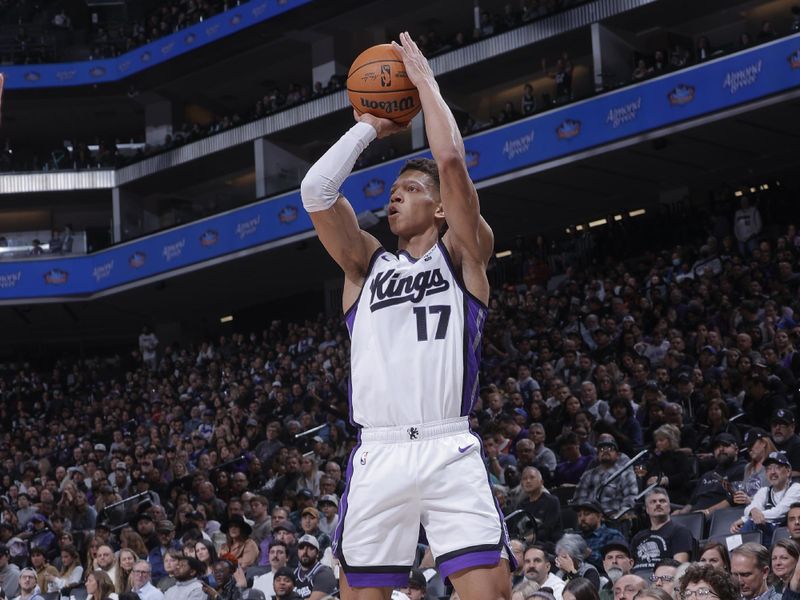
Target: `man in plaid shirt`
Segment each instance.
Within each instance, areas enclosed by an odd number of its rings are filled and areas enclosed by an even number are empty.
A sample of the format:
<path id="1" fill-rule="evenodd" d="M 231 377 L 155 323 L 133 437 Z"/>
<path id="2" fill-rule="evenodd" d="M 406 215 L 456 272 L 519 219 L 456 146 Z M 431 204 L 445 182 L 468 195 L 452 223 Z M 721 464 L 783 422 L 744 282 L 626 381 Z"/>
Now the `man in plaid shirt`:
<path id="1" fill-rule="evenodd" d="M 595 502 L 585 502 L 571 505 L 577 514 L 580 533 L 591 550 L 591 555 L 586 559 L 603 573 L 603 548 L 612 543 L 627 543 L 622 533 L 616 529 L 610 528 L 604 524 L 600 506 Z"/>
<path id="2" fill-rule="evenodd" d="M 627 458 L 620 455 L 616 439 L 610 434 L 603 434 L 598 437 L 597 448 L 598 466 L 588 470 L 581 476 L 573 497 L 573 503 L 598 502 L 603 514 L 607 516 L 615 515 L 624 508 L 632 508 L 635 502 L 634 498 L 639 493 L 635 475 L 632 469 L 628 469 L 607 486 L 600 490 L 601 486 L 626 462 Z M 601 496 L 597 496 L 599 490 Z"/>

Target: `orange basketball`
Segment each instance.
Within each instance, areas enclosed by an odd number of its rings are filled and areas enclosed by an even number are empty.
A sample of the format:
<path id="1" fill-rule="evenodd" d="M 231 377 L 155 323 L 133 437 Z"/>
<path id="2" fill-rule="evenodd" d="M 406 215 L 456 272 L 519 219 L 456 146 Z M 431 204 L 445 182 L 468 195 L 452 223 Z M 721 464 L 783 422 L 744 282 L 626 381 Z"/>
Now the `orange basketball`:
<path id="1" fill-rule="evenodd" d="M 390 44 L 382 44 L 368 48 L 355 59 L 348 74 L 347 89 L 350 102 L 359 113 L 369 113 L 375 116 L 389 119 L 401 125 L 407 124 L 421 109 L 418 91 L 408 78 L 401 57 Z"/>

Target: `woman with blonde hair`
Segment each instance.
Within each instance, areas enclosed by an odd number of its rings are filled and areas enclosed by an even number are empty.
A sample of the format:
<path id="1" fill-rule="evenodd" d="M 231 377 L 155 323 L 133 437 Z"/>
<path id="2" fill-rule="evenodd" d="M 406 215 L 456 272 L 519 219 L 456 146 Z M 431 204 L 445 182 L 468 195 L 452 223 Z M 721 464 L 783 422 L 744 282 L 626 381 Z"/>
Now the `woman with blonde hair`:
<path id="1" fill-rule="evenodd" d="M 122 548 L 119 552 L 117 558 L 117 567 L 114 585 L 117 595 L 131 590 L 131 575 L 134 565 L 139 558 L 135 552 L 129 548 Z"/>
<path id="2" fill-rule="evenodd" d="M 127 527 L 120 535 L 120 544 L 121 548 L 127 548 L 133 551 L 134 554 L 138 557 L 145 557 L 149 554 L 147 548 L 141 536 L 137 532 Z"/>
<path id="3" fill-rule="evenodd" d="M 665 424 L 657 428 L 653 434 L 653 451 L 650 460 L 646 466 L 644 474 L 646 487 L 655 484 L 667 489 L 671 501 L 677 504 L 687 504 L 691 492 L 689 475 L 692 471 L 689 456 L 679 451 L 681 436 L 680 431 L 675 425 Z"/>

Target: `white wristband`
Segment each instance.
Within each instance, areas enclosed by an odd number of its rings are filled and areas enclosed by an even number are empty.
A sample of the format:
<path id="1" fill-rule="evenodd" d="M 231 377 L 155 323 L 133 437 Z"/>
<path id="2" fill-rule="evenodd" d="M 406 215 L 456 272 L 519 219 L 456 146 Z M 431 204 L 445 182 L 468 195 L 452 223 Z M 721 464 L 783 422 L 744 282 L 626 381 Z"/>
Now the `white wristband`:
<path id="1" fill-rule="evenodd" d="M 357 159 L 371 141 L 377 137 L 377 132 L 373 126 L 363 122 L 358 122 L 347 132 L 312 166 L 301 183 L 301 195 L 304 207 L 309 212 L 315 212 L 329 209 L 337 200 L 340 188 L 346 178 L 350 174 Z"/>

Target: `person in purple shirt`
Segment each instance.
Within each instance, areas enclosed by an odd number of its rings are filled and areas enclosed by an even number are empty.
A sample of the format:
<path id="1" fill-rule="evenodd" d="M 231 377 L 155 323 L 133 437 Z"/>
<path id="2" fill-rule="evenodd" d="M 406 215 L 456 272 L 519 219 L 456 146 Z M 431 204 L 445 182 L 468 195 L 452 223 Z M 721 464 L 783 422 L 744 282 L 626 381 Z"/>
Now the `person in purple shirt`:
<path id="1" fill-rule="evenodd" d="M 575 433 L 570 432 L 563 435 L 558 439 L 559 447 L 559 453 L 563 460 L 557 464 L 554 478 L 557 485 L 569 484 L 576 485 L 584 472 L 594 457 L 590 455 L 583 456 L 580 451 L 580 441 Z"/>

